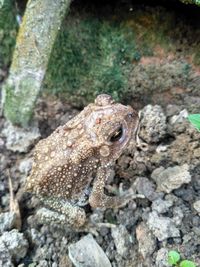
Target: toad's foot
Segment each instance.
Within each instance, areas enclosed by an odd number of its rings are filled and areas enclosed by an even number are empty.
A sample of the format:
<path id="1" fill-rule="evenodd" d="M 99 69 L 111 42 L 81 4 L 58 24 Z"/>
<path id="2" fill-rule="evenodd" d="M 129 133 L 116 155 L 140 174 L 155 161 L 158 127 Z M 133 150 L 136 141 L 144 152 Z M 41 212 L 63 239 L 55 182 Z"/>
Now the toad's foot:
<path id="1" fill-rule="evenodd" d="M 134 200 L 140 198 L 145 198 L 145 196 L 141 194 L 136 194 L 132 188 L 130 188 L 127 190 L 123 190 L 123 184 L 121 183 L 119 187 L 118 193 L 115 187 L 108 185 L 106 187 L 110 193 L 111 193 L 115 194 L 117 199 L 118 199 L 118 205 L 114 208 L 121 208 L 125 206 L 127 204 L 132 200 Z"/>

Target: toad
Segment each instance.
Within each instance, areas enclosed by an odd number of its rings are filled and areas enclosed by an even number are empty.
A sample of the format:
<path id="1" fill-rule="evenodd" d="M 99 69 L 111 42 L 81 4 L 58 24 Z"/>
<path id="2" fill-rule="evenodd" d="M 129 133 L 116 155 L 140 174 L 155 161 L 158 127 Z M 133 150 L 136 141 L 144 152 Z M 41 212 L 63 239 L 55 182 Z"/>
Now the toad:
<path id="1" fill-rule="evenodd" d="M 34 152 L 34 160 L 31 173 L 26 182 L 26 190 L 31 192 L 37 196 L 44 204 L 59 214 L 65 215 L 66 221 L 70 225 L 78 227 L 82 226 L 85 222 L 86 218 L 85 211 L 83 207 L 88 201 L 92 208 L 114 208 L 124 206 L 130 199 L 130 195 L 118 196 L 109 196 L 104 193 L 105 184 L 111 172 L 113 165 L 126 147 L 131 138 L 135 135 L 138 123 L 138 118 L 137 113 L 132 107 L 123 105 L 119 103 L 115 103 L 111 96 L 104 94 L 97 96 L 94 103 L 90 104 L 76 116 L 64 125 L 59 127 L 48 137 L 40 141 L 36 146 Z"/>

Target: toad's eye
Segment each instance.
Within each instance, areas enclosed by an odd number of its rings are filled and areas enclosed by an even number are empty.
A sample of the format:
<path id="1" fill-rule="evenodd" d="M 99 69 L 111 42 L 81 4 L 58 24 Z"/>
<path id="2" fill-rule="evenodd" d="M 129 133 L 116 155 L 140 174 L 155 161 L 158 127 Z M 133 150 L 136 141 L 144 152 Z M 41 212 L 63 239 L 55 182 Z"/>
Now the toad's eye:
<path id="1" fill-rule="evenodd" d="M 122 126 L 118 128 L 116 132 L 115 130 L 115 133 L 111 136 L 110 140 L 112 143 L 117 141 L 121 138 L 123 134 L 123 130 Z"/>

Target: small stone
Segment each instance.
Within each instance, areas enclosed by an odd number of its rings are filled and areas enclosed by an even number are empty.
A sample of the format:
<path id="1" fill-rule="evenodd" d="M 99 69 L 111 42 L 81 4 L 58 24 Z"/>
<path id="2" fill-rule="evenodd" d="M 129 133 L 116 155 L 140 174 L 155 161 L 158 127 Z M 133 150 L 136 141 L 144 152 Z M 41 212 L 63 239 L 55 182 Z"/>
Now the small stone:
<path id="1" fill-rule="evenodd" d="M 123 257 L 126 257 L 130 248 L 131 245 L 130 240 L 129 234 L 127 230 L 123 225 L 119 225 L 118 227 L 114 228 L 111 229 L 111 234 L 113 238 L 115 246 L 117 250 L 117 253 Z"/>
<path id="2" fill-rule="evenodd" d="M 189 115 L 187 110 L 185 109 L 181 111 L 180 112 L 178 115 L 171 116 L 173 117 L 170 119 L 170 123 L 172 124 L 181 123 L 184 121 L 185 121 L 185 120 L 188 116 Z"/>
<path id="3" fill-rule="evenodd" d="M 30 158 L 28 159 L 22 160 L 19 165 L 19 169 L 20 173 L 27 175 L 28 175 L 29 171 L 31 170 L 32 164 L 32 159 Z"/>
<path id="4" fill-rule="evenodd" d="M 18 232 L 19 231 L 15 229 L 9 232 L 5 232 L 1 235 L 0 240 L 0 255 L 2 254 L 2 250 L 8 252 L 12 259 L 16 261 L 17 263 L 20 259 L 24 258 L 27 252 L 28 247 L 28 243 L 23 234 Z"/>
<path id="5" fill-rule="evenodd" d="M 0 266 L 3 267 L 14 267 L 14 264 L 12 263 L 12 259 L 10 254 L 8 250 L 5 246 L 5 245 L 0 243 Z"/>
<path id="6" fill-rule="evenodd" d="M 111 267 L 111 264 L 106 255 L 101 248 L 94 239 L 91 234 L 89 234 L 85 236 L 80 240 L 74 244 L 70 245 L 68 249 L 69 249 L 69 257 L 75 266 L 76 267 L 103 267 L 101 266 L 107 267 Z"/>
<path id="7" fill-rule="evenodd" d="M 16 220 L 16 214 L 13 212 L 4 212 L 6 213 L 1 213 L 0 216 L 0 234 L 1 234 L 6 231 L 8 231 L 14 228 L 14 227 Z"/>
<path id="8" fill-rule="evenodd" d="M 152 179 L 156 182 L 157 186 L 157 191 L 160 192 L 164 192 L 169 193 L 175 189 L 176 189 L 182 186 L 183 184 L 188 183 L 191 181 L 191 176 L 189 170 L 189 165 L 187 164 L 185 164 L 181 166 L 170 167 L 166 169 L 163 168 L 165 167 L 160 167 L 154 170 L 151 175 Z"/>
<path id="9" fill-rule="evenodd" d="M 26 153 L 29 149 L 31 145 L 32 145 L 39 139 L 40 135 L 38 127 L 35 127 L 27 129 L 22 128 L 15 126 L 14 127 L 11 123 L 7 122 L 4 126 L 2 133 L 6 138 L 6 148 L 14 152 Z"/>
<path id="10" fill-rule="evenodd" d="M 200 148 L 196 148 L 198 149 L 194 149 L 194 157 L 196 158 L 200 158 Z"/>
<path id="11" fill-rule="evenodd" d="M 38 265 L 35 266 L 40 267 L 48 267 L 49 265 L 47 261 L 48 260 L 40 260 Z"/>
<path id="12" fill-rule="evenodd" d="M 40 234 L 35 228 L 31 228 L 28 232 L 30 236 L 30 240 L 32 244 L 37 246 L 39 247 L 41 245 Z"/>
<path id="13" fill-rule="evenodd" d="M 184 215 L 183 210 L 178 206 L 176 207 L 174 207 L 173 212 L 173 220 L 176 226 L 180 226 L 182 223 L 182 222 Z"/>
<path id="14" fill-rule="evenodd" d="M 168 104 L 166 107 L 166 116 L 169 117 L 170 117 L 179 113 L 180 113 L 180 106 L 179 106 L 172 104 Z"/>
<path id="15" fill-rule="evenodd" d="M 146 259 L 149 255 L 150 257 L 156 248 L 156 240 L 154 236 L 153 236 L 151 232 L 148 228 L 146 224 L 143 222 L 139 224 L 136 229 L 136 237 L 138 242 L 139 248 L 139 253 L 142 255 L 143 259 Z"/>
<path id="16" fill-rule="evenodd" d="M 0 149 L 2 149 L 4 145 L 4 141 L 0 136 Z"/>
<path id="17" fill-rule="evenodd" d="M 153 201 L 152 206 L 152 210 L 158 212 L 156 213 L 161 214 L 167 212 L 169 208 L 173 205 L 173 202 L 169 200 L 169 201 L 164 200 L 159 198 L 160 199 L 155 199 L 157 200 Z"/>
<path id="18" fill-rule="evenodd" d="M 199 200 L 195 202 L 194 202 L 193 206 L 194 208 L 198 213 L 200 216 L 200 200 Z"/>
<path id="19" fill-rule="evenodd" d="M 154 183 L 147 178 L 145 177 L 141 177 L 137 178 L 134 184 L 138 193 L 144 195 L 148 200 L 152 201 L 158 197 L 158 193 L 156 192 L 155 191 L 156 185 L 155 187 Z"/>
<path id="20" fill-rule="evenodd" d="M 162 248 L 158 250 L 156 258 L 156 267 L 167 267 L 169 266 L 168 261 L 168 250 L 166 248 Z"/>
<path id="21" fill-rule="evenodd" d="M 139 136 L 145 141 L 148 143 L 156 143 L 160 141 L 166 134 L 167 125 L 166 124 L 166 117 L 162 109 L 159 105 L 151 106 L 153 105 L 147 105 L 141 112 L 141 119 Z"/>
<path id="22" fill-rule="evenodd" d="M 179 231 L 176 227 L 172 219 L 167 217 L 159 216 L 158 215 L 156 211 L 154 211 L 150 213 L 147 222 L 148 227 L 152 230 L 153 234 L 157 237 L 159 241 L 162 241 L 168 238 L 173 237 L 178 237 L 180 236 L 180 232 Z"/>

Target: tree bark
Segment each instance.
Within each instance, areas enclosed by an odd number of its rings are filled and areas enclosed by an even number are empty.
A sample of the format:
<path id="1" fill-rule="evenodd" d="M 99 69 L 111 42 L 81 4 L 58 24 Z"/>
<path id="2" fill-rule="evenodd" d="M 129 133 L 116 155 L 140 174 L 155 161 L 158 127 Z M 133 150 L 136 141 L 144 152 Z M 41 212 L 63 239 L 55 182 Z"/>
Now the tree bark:
<path id="1" fill-rule="evenodd" d="M 52 48 L 58 32 L 61 26 L 62 20 L 70 4 L 71 0 L 29 0 L 26 9 L 18 35 L 16 45 L 10 70 L 9 76 L 3 87 L 2 101 L 3 103 L 3 111 L 5 116 L 11 123 L 25 127 L 29 125 L 32 117 L 35 104 L 37 98 L 42 86 L 42 83 L 47 67 Z"/>

